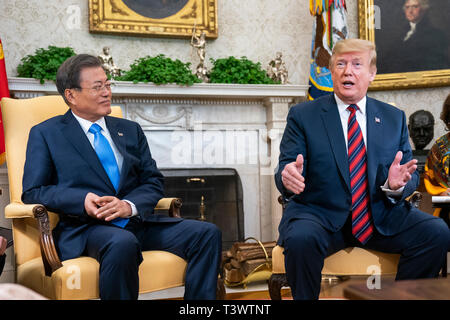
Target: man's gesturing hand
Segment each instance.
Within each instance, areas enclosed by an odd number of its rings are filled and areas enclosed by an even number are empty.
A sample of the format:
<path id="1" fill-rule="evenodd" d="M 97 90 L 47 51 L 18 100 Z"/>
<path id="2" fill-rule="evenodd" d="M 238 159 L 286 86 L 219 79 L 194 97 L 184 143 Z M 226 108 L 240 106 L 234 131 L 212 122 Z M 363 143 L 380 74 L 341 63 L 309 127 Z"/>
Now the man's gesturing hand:
<path id="1" fill-rule="evenodd" d="M 412 175 L 417 168 L 417 160 L 413 159 L 406 163 L 402 165 L 400 165 L 403 155 L 402 151 L 398 151 L 389 169 L 388 178 L 388 182 L 390 190 L 396 190 L 406 185 L 409 180 L 411 179 Z"/>
<path id="2" fill-rule="evenodd" d="M 304 161 L 303 157 L 300 153 L 295 162 L 292 162 L 286 165 L 281 173 L 283 185 L 289 190 L 296 194 L 299 194 L 304 191 L 305 185 L 305 180 L 302 174 L 303 170 L 303 165 Z"/>

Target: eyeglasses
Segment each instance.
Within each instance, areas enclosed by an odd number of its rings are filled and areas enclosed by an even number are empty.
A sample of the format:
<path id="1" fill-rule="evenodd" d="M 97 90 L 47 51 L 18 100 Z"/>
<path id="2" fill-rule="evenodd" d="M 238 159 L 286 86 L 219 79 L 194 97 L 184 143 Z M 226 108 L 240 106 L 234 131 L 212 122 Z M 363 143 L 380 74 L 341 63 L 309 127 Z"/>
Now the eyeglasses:
<path id="1" fill-rule="evenodd" d="M 107 91 L 111 91 L 111 89 L 114 85 L 114 83 L 108 82 L 107 82 L 103 84 L 99 84 L 93 87 L 89 88 L 83 88 L 81 87 L 76 89 L 82 89 L 91 90 L 89 91 L 93 94 L 98 94 L 102 93 L 106 88 Z"/>

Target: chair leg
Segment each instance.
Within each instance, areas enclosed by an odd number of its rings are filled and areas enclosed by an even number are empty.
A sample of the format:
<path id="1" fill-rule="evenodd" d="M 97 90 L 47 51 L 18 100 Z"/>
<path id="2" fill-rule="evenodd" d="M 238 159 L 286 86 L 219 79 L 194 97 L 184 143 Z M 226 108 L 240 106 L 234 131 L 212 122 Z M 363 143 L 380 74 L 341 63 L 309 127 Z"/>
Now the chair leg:
<path id="1" fill-rule="evenodd" d="M 445 277 L 446 279 L 447 275 L 448 262 L 447 259 L 448 261 L 447 256 L 444 260 L 444 261 L 441 274 L 442 274 L 442 277 Z"/>
<path id="2" fill-rule="evenodd" d="M 216 297 L 217 300 L 225 300 L 226 292 L 222 278 L 219 277 L 217 282 Z"/>
<path id="3" fill-rule="evenodd" d="M 287 274 L 272 274 L 268 281 L 269 293 L 272 300 L 281 300 L 281 288 L 284 286 L 288 286 L 286 275 Z"/>

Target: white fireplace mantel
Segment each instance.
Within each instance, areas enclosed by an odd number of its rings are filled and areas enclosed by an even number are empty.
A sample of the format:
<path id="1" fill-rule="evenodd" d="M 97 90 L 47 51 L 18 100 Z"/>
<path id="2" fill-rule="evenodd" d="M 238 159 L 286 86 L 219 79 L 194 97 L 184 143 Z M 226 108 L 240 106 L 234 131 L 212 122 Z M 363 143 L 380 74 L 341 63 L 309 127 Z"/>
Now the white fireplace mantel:
<path id="1" fill-rule="evenodd" d="M 147 136 L 153 155 L 160 169 L 183 168 L 235 168 L 240 175 L 243 187 L 244 204 L 244 231 L 246 237 L 252 236 L 265 241 L 275 240 L 278 235 L 277 229 L 281 214 L 281 206 L 276 202 L 279 194 L 274 183 L 273 174 L 278 162 L 279 145 L 290 106 L 305 99 L 308 85 L 251 85 L 229 84 L 195 84 L 191 86 L 181 86 L 173 84 L 163 85 L 117 81 L 113 87 L 113 104 L 121 106 L 125 117 L 139 123 Z M 12 97 L 19 99 L 58 94 L 54 81 L 46 81 L 42 84 L 37 79 L 10 77 L 8 81 Z M 181 162 L 179 156 L 180 152 L 185 156 Z"/>
<path id="2" fill-rule="evenodd" d="M 279 85 L 227 84 L 219 84 L 201 83 L 190 86 L 182 86 L 174 84 L 156 85 L 152 83 L 134 83 L 130 81 L 115 81 L 113 87 L 112 92 L 114 97 L 160 97 L 183 98 L 249 98 L 263 99 L 268 97 L 291 98 L 304 98 L 308 89 L 308 85 Z M 14 92 L 16 97 L 19 98 L 58 94 L 56 87 L 53 81 L 45 81 L 42 85 L 38 79 L 10 77 L 8 81 L 10 91 Z"/>

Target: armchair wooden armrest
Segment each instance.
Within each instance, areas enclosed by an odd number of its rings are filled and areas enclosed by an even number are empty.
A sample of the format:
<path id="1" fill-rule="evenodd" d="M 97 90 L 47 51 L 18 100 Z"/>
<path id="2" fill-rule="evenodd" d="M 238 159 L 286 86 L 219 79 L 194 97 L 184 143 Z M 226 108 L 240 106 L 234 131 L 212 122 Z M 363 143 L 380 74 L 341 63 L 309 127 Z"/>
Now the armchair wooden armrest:
<path id="1" fill-rule="evenodd" d="M 181 199 L 177 198 L 161 198 L 154 209 L 156 214 L 157 213 L 166 213 L 171 217 L 175 217 L 179 218 L 181 217 L 180 210 L 182 203 Z"/>
<path id="2" fill-rule="evenodd" d="M 34 216 L 37 220 L 39 229 L 40 237 L 40 244 L 41 254 L 43 261 L 46 276 L 51 276 L 52 273 L 58 269 L 63 266 L 57 253 L 50 226 L 50 222 L 47 209 L 42 205 L 36 205 L 33 209 Z"/>
<path id="3" fill-rule="evenodd" d="M 405 199 L 406 201 L 410 202 L 411 205 L 416 208 L 419 208 L 421 202 L 423 198 L 423 197 L 422 193 L 418 191 L 414 191 L 410 196 Z"/>
<path id="4" fill-rule="evenodd" d="M 39 204 L 26 204 L 14 202 L 9 204 L 5 207 L 5 217 L 8 218 L 12 219 L 17 218 L 32 218 L 35 216 L 34 215 L 33 211 L 36 206 L 39 206 Z"/>
<path id="5" fill-rule="evenodd" d="M 62 264 L 58 256 L 54 242 L 50 226 L 50 222 L 47 209 L 42 204 L 31 204 L 11 203 L 5 207 L 5 217 L 14 219 L 23 218 L 36 218 L 39 230 L 40 238 L 39 240 L 40 244 L 41 254 L 46 276 L 51 276 L 51 274 L 62 266 Z"/>
<path id="6" fill-rule="evenodd" d="M 5 207 L 5 217 L 14 219 L 21 218 L 36 218 L 38 225 L 40 237 L 40 248 L 46 276 L 51 276 L 52 273 L 63 266 L 57 253 L 51 230 L 49 217 L 47 209 L 42 204 L 25 204 L 14 202 L 16 203 L 11 203 Z M 162 198 L 157 204 L 154 211 L 160 213 L 166 212 L 170 217 L 180 217 L 180 209 L 182 205 L 181 199 L 177 198 Z"/>
<path id="7" fill-rule="evenodd" d="M 283 210 L 284 210 L 286 205 L 286 201 L 284 199 L 283 195 L 281 195 L 278 197 L 278 201 L 280 205 L 282 205 Z"/>

